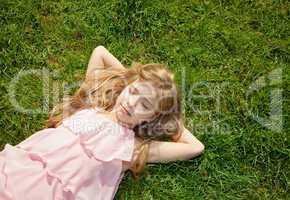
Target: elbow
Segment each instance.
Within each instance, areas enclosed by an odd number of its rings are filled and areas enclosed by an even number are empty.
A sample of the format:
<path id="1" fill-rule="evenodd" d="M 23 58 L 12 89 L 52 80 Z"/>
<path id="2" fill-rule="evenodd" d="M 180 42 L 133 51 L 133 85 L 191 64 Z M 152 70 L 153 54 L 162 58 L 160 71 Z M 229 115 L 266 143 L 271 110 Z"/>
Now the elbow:
<path id="1" fill-rule="evenodd" d="M 205 147 L 203 143 L 200 143 L 199 146 L 200 146 L 199 149 L 200 154 L 202 154 L 204 151 Z"/>
<path id="2" fill-rule="evenodd" d="M 192 152 L 193 157 L 195 157 L 201 155 L 204 151 L 205 147 L 203 143 L 200 142 L 196 144 L 193 149 L 193 154 Z"/>
<path id="3" fill-rule="evenodd" d="M 103 46 L 103 45 L 99 45 L 94 49 L 97 51 L 103 51 L 107 49 Z"/>
<path id="4" fill-rule="evenodd" d="M 93 51 L 94 54 L 99 54 L 103 53 L 106 49 L 104 46 L 100 45 L 96 47 Z"/>

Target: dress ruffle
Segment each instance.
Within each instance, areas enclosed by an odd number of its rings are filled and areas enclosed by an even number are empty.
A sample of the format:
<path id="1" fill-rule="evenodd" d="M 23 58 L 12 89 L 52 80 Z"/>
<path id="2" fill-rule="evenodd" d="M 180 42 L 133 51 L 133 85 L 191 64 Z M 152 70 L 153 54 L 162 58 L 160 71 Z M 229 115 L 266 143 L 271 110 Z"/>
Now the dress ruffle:
<path id="1" fill-rule="evenodd" d="M 37 154 L 32 152 L 28 152 L 22 149 L 6 144 L 4 149 L 1 153 L 1 159 L 0 165 L 1 169 L 0 176 L 2 176 L 0 185 L 0 200 L 16 200 L 32 198 L 27 196 L 31 187 L 37 187 L 38 184 L 44 184 L 37 180 L 46 179 L 49 185 L 55 184 L 54 189 L 56 193 L 51 193 L 48 190 L 45 194 L 47 199 L 55 199 L 59 200 L 63 199 L 70 200 L 74 200 L 73 195 L 75 191 L 69 187 L 68 181 L 63 180 L 59 175 L 53 172 L 47 167 L 47 163 L 44 158 Z M 32 199 L 40 198 L 45 199 L 40 196 L 36 196 Z M 32 162 L 37 161 L 39 162 Z"/>
<path id="2" fill-rule="evenodd" d="M 84 199 L 112 199 L 115 193 L 119 183 L 119 178 L 122 173 L 122 160 L 131 162 L 134 146 L 134 132 L 119 125 L 107 119 L 99 118 L 91 118 L 91 121 L 96 120 L 103 123 L 97 125 L 98 131 L 92 127 L 87 129 L 86 134 L 74 134 L 76 129 L 81 131 L 82 121 L 80 126 L 71 127 L 72 121 L 65 122 L 61 127 L 45 129 L 37 132 L 22 142 L 15 146 L 6 144 L 4 150 L 0 154 L 0 200 L 32 200 L 36 199 L 49 200 L 53 199 L 64 200 Z"/>

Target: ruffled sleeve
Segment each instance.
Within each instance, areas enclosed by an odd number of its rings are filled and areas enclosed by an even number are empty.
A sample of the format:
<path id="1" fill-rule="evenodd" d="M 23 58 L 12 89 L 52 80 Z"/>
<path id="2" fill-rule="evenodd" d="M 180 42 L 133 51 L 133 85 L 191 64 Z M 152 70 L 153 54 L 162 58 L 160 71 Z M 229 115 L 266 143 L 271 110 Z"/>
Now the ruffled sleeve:
<path id="1" fill-rule="evenodd" d="M 132 159 L 134 147 L 134 132 L 121 126 L 105 120 L 102 125 L 103 129 L 95 135 L 87 134 L 80 135 L 80 143 L 85 150 L 89 157 L 94 156 L 96 159 L 108 162 L 114 159 L 118 159 L 130 162 Z"/>
<path id="2" fill-rule="evenodd" d="M 130 162 L 132 158 L 134 149 L 134 131 L 118 124 L 108 119 L 96 114 L 95 110 L 91 109 L 92 110 L 84 110 L 78 113 L 74 116 L 64 121 L 62 126 L 67 128 L 76 135 L 80 136 L 79 137 L 81 146 L 82 146 L 89 157 L 94 156 L 97 160 L 110 161 L 114 159 L 119 159 Z"/>

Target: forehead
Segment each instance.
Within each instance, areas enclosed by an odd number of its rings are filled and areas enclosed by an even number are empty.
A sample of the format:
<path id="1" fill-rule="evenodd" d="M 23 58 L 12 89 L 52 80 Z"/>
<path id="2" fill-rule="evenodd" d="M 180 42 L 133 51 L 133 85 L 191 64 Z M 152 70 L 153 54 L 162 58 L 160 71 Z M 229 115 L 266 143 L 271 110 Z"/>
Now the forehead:
<path id="1" fill-rule="evenodd" d="M 148 81 L 143 81 L 138 80 L 134 81 L 131 85 L 131 86 L 136 88 L 142 95 L 149 95 L 151 97 L 156 97 L 158 96 L 157 89 L 152 85 L 154 84 Z"/>

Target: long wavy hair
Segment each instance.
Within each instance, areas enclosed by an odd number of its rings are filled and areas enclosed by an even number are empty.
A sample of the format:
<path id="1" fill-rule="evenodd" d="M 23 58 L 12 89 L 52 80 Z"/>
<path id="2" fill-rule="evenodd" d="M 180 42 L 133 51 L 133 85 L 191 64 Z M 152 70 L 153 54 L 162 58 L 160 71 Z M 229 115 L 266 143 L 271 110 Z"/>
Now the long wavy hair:
<path id="1" fill-rule="evenodd" d="M 156 90 L 159 97 L 161 97 L 158 103 L 159 112 L 156 118 L 144 123 L 136 125 L 133 129 L 139 141 L 141 142 L 137 149 L 138 154 L 131 164 L 129 169 L 132 173 L 134 178 L 138 179 L 140 174 L 143 170 L 148 159 L 149 145 L 151 140 L 170 141 L 174 135 L 180 133 L 180 121 L 182 120 L 181 109 L 181 98 L 179 90 L 174 81 L 174 75 L 167 69 L 165 65 L 154 63 L 144 64 L 133 62 L 132 66 L 123 70 L 117 69 L 113 67 L 103 70 L 98 70 L 98 74 L 91 73 L 82 84 L 78 90 L 71 96 L 64 98 L 64 101 L 56 106 L 50 113 L 49 118 L 46 122 L 46 127 L 50 128 L 55 127 L 61 124 L 63 119 L 71 115 L 80 110 L 88 108 L 97 107 L 101 108 L 106 111 L 110 112 L 113 108 L 119 95 L 126 86 L 137 80 L 150 81 Z"/>

